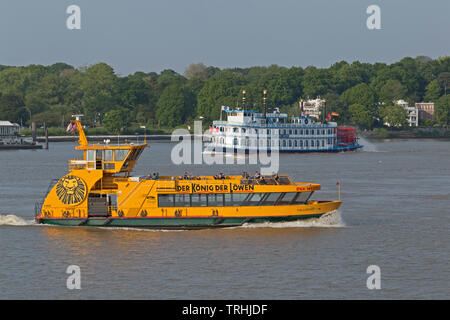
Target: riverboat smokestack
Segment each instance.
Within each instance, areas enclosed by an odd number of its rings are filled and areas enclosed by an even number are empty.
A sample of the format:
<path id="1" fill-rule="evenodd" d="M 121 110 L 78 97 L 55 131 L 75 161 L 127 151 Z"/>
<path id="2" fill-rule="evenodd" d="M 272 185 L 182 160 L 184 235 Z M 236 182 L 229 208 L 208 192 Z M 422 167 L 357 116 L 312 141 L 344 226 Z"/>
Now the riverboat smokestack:
<path id="1" fill-rule="evenodd" d="M 300 99 L 300 114 L 302 117 L 304 110 L 304 100 L 302 99 Z"/>
<path id="2" fill-rule="evenodd" d="M 267 120 L 266 113 L 267 115 L 267 107 L 266 102 L 267 98 L 266 94 L 267 96 L 267 90 L 263 90 L 263 101 L 264 115 L 264 119 Z"/>
<path id="3" fill-rule="evenodd" d="M 323 105 L 322 110 L 322 123 L 325 123 L 326 106 L 326 99 L 323 99 L 322 101 Z"/>
<path id="4" fill-rule="evenodd" d="M 244 89 L 242 92 L 242 102 L 243 110 L 245 110 L 246 102 L 246 95 L 245 97 L 246 92 Z"/>

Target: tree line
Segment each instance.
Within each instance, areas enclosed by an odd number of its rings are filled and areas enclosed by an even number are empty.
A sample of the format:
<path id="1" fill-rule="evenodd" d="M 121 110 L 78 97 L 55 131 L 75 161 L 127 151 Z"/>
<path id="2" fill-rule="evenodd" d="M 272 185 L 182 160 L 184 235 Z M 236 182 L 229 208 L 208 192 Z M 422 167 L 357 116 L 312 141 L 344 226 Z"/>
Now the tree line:
<path id="1" fill-rule="evenodd" d="M 387 121 L 392 125 L 405 125 L 407 111 L 393 104 L 395 100 L 404 99 L 411 105 L 418 101 L 435 102 L 436 121 L 427 121 L 425 125 L 449 126 L 450 118 L 448 84 L 450 77 L 450 56 L 433 59 L 423 56 L 414 58 L 408 57 L 391 64 L 382 63 L 338 62 L 328 68 L 306 67 L 258 66 L 246 68 L 228 68 L 222 69 L 201 63 L 191 64 L 182 75 L 170 69 L 159 72 L 138 72 L 125 76 L 118 76 L 112 67 L 104 62 L 78 68 L 60 62 L 49 66 L 36 65 L 20 66 L 0 66 L 0 118 L 28 126 L 32 120 L 40 125 L 45 122 L 48 127 L 64 127 L 73 114 L 84 114 L 83 122 L 90 127 L 103 127 L 110 133 L 128 132 L 143 125 L 149 128 L 173 128 L 190 124 L 197 119 L 203 119 L 208 123 L 219 118 L 222 104 L 233 108 L 241 104 L 242 90 L 246 90 L 246 105 L 250 108 L 262 111 L 263 90 L 267 89 L 267 105 L 270 110 L 277 107 L 291 115 L 299 115 L 299 100 L 320 97 L 326 99 L 327 112 L 335 111 L 341 115 L 335 119 L 341 124 L 347 124 L 369 129 L 383 126 Z"/>

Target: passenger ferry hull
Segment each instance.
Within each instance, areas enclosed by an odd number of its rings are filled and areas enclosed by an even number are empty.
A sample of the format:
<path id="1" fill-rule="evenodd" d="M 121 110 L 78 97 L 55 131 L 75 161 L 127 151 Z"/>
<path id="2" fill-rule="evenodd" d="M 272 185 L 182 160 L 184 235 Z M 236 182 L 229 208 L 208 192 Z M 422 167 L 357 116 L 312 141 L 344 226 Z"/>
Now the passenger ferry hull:
<path id="1" fill-rule="evenodd" d="M 325 214 L 332 212 L 338 209 L 341 204 L 341 201 L 321 201 L 311 205 L 305 205 L 304 208 L 297 208 L 298 213 L 285 215 L 257 216 L 259 215 L 249 216 L 219 216 L 165 217 L 102 217 L 80 218 L 36 218 L 37 223 L 60 226 L 80 226 L 111 227 L 145 228 L 154 229 L 196 229 L 233 227 L 240 226 L 247 223 L 252 224 L 271 222 L 288 222 L 307 219 L 318 218 Z M 279 206 L 272 208 L 275 210 L 285 211 L 284 206 Z M 257 212 L 257 209 L 250 207 L 246 209 Z"/>

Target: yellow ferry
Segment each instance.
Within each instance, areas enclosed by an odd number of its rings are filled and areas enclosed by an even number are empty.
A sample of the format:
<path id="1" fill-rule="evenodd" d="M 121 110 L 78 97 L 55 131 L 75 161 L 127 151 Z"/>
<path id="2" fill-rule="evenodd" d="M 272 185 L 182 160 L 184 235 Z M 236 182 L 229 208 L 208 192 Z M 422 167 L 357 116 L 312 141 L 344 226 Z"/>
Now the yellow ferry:
<path id="1" fill-rule="evenodd" d="M 245 223 L 280 222 L 319 217 L 339 208 L 341 201 L 311 201 L 312 194 L 321 188 L 320 184 L 295 182 L 288 176 L 281 175 L 254 177 L 233 175 L 229 176 L 199 176 L 195 177 L 159 176 L 134 177 L 130 175 L 140 155 L 147 146 L 146 142 L 139 144 L 128 143 L 124 144 L 89 144 L 78 117 L 70 123 L 71 128 L 76 128 L 79 134 L 79 145 L 75 148 L 83 151 L 83 159 L 69 160 L 69 173 L 58 180 L 53 180 L 42 203 L 36 203 L 36 222 L 45 224 L 75 226 L 129 227 L 171 229 L 190 229 L 240 226 Z"/>

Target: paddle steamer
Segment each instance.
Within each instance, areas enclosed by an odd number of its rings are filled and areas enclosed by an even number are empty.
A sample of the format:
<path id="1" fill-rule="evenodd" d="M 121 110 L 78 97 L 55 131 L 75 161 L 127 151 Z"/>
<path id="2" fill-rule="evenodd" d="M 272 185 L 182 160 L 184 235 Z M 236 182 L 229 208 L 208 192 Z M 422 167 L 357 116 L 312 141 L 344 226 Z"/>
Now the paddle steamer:
<path id="1" fill-rule="evenodd" d="M 314 117 L 309 116 L 303 109 L 303 99 L 300 103 L 300 116 L 294 116 L 289 118 L 287 114 L 279 112 L 278 107 L 272 112 L 266 112 L 266 91 L 264 91 L 263 105 L 264 113 L 245 109 L 245 91 L 243 90 L 243 100 L 241 109 L 230 109 L 223 105 L 220 113 L 225 112 L 227 116 L 226 120 L 214 120 L 209 133 L 211 141 L 206 147 L 204 151 L 213 152 L 227 152 L 231 150 L 235 152 L 255 152 L 259 150 L 283 152 L 335 152 L 352 151 L 362 147 L 359 143 L 356 129 L 351 127 L 339 127 L 336 122 L 331 121 L 333 112 L 329 113 L 328 120 L 323 116 L 322 122 L 315 121 Z"/>
<path id="2" fill-rule="evenodd" d="M 320 190 L 320 184 L 294 182 L 289 176 L 279 175 L 254 177 L 235 175 L 185 177 L 152 175 L 144 176 L 131 176 L 133 168 L 148 143 L 128 143 L 122 144 L 98 143 L 92 144 L 88 142 L 79 119 L 71 122 L 70 126 L 77 129 L 79 134 L 79 145 L 75 148 L 83 152 L 83 158 L 70 160 L 68 174 L 50 184 L 43 202 L 36 203 L 36 222 L 45 224 L 71 226 L 126 227 L 173 229 L 189 229 L 239 226 L 246 223 L 278 222 L 320 217 L 339 208 L 341 201 L 316 201 L 311 199 L 314 192 Z"/>

